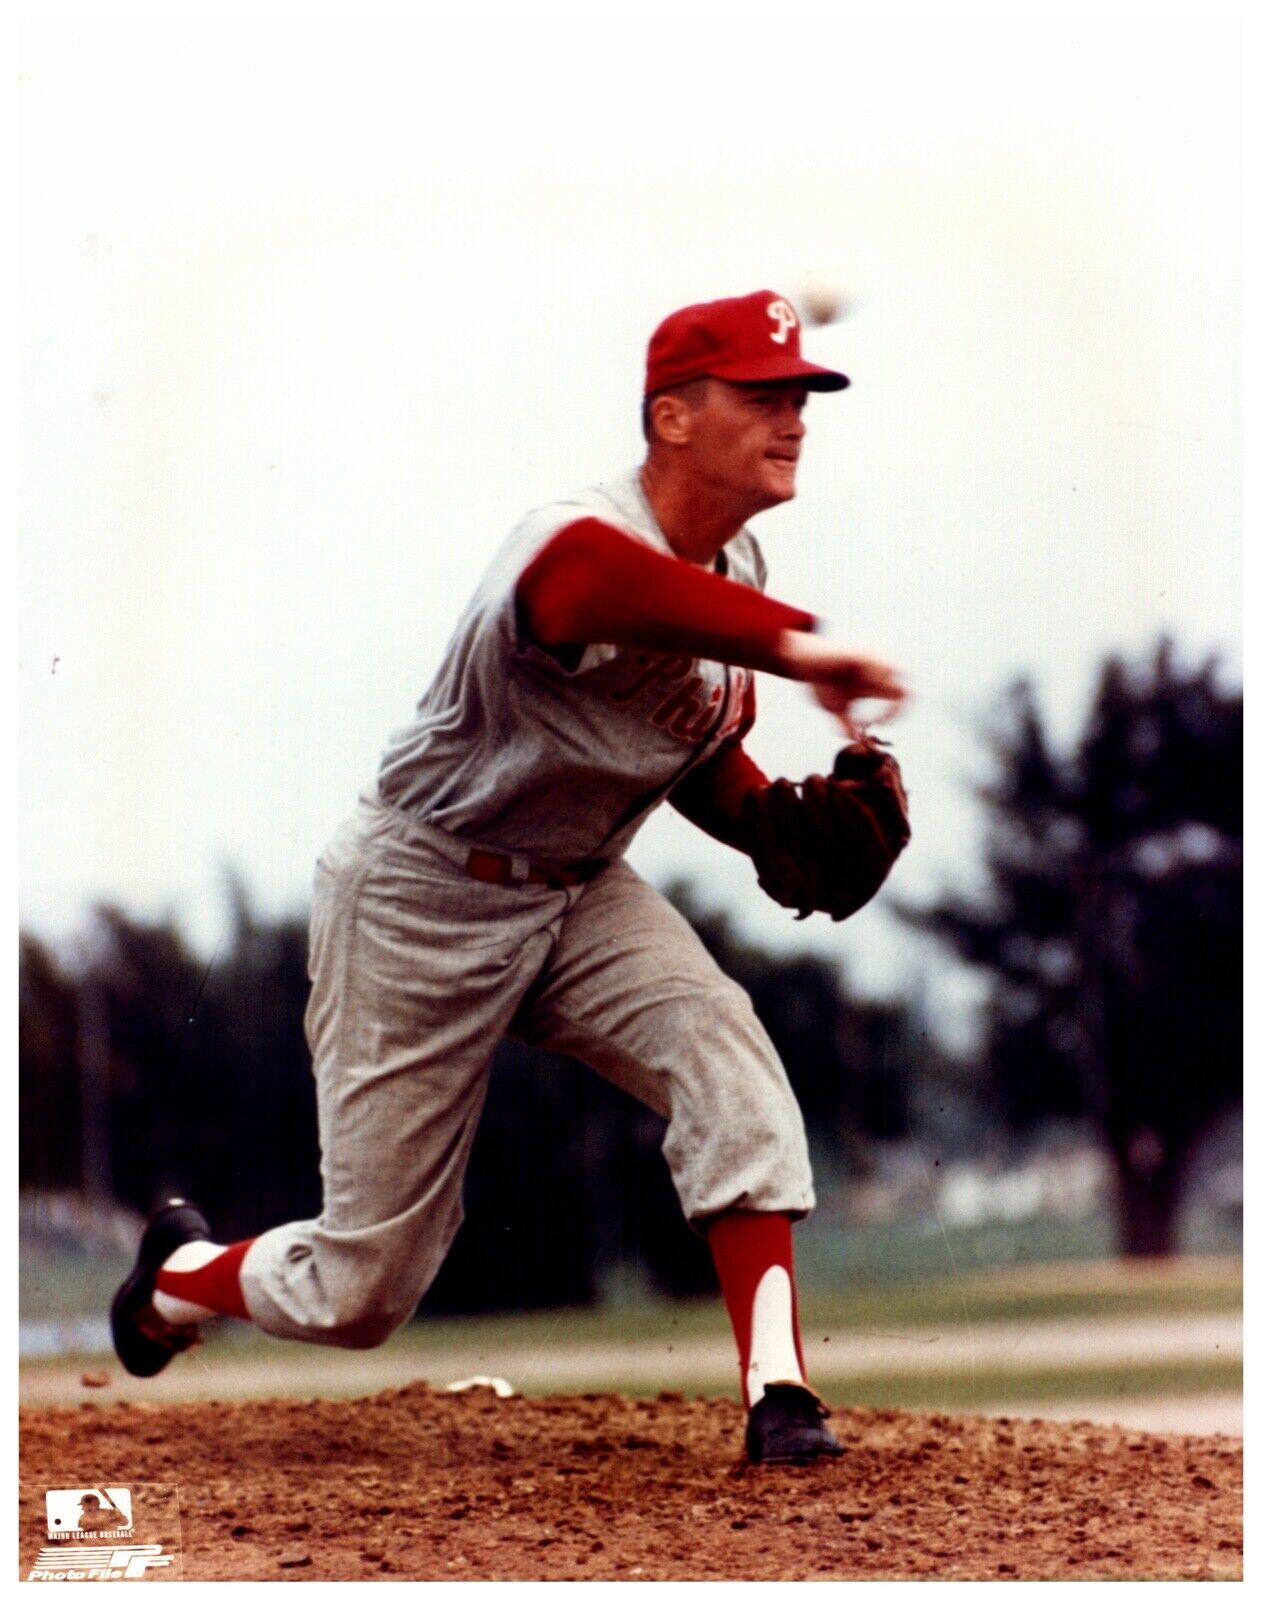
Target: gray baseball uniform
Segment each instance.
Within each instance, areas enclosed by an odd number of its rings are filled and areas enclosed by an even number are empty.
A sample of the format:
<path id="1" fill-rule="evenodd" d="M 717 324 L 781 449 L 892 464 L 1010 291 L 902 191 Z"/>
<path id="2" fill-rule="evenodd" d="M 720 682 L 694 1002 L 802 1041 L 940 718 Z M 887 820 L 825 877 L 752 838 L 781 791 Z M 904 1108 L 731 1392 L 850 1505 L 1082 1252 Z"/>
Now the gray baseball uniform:
<path id="1" fill-rule="evenodd" d="M 557 529 L 593 515 L 670 554 L 635 474 L 528 515 L 501 549 L 458 624 L 440 667 L 411 724 L 391 738 L 377 780 L 319 860 L 314 893 L 307 1026 L 318 1097 L 324 1203 L 321 1216 L 264 1233 L 246 1254 L 240 1282 L 251 1318 L 273 1334 L 347 1346 L 375 1345 L 407 1319 L 437 1271 L 462 1218 L 461 1184 L 487 1085 L 492 1051 L 505 1034 L 577 1057 L 667 1118 L 664 1150 L 685 1214 L 694 1224 L 733 1208 L 804 1215 L 815 1204 L 802 1120 L 782 1067 L 744 992 L 720 972 L 684 920 L 620 859 L 639 827 L 676 781 L 738 729 L 748 680 L 745 670 L 685 657 L 600 645 L 552 653 L 522 635 L 513 596 L 520 573 Z M 728 577 L 762 588 L 766 573 L 756 542 L 746 529 L 724 548 Z M 471 847 L 509 857 L 512 882 L 480 882 L 467 871 Z M 526 880 L 531 868 L 581 868 L 583 878 L 556 887 Z"/>

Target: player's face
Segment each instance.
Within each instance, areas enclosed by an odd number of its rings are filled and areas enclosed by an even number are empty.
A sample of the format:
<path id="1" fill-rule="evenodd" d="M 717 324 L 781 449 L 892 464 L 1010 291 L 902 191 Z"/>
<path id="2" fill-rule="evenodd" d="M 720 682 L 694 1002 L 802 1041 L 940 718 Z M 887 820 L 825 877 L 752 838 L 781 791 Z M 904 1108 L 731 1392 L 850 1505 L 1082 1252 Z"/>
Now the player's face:
<path id="1" fill-rule="evenodd" d="M 760 384 L 737 384 L 711 378 L 702 404 L 694 414 L 688 464 L 708 488 L 743 504 L 747 515 L 791 499 L 796 491 L 796 469 L 806 429 L 801 416 L 809 394 L 805 386 L 797 381 Z"/>

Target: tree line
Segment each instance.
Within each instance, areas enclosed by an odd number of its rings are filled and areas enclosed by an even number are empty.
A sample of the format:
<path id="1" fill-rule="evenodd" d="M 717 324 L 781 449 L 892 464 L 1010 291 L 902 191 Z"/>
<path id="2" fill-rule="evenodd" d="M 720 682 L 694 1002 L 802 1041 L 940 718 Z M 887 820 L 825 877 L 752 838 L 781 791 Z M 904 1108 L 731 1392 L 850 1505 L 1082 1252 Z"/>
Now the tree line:
<path id="1" fill-rule="evenodd" d="M 1033 685 L 1013 684 L 988 732 L 995 776 L 980 792 L 988 818 L 984 850 L 986 892 L 972 899 L 947 894 L 933 910 L 910 918 L 991 980 L 984 1046 L 977 1079 L 1010 1129 L 1022 1133 L 1052 1115 L 1082 1120 L 1094 1128 L 1115 1161 L 1121 1251 L 1134 1256 L 1170 1253 L 1190 1155 L 1211 1119 L 1241 1099 L 1243 1035 L 1243 698 L 1223 682 L 1215 659 L 1181 666 L 1170 639 L 1160 639 L 1148 657 L 1129 663 L 1116 655 L 1103 662 L 1083 730 L 1068 750 L 1056 751 Z"/>

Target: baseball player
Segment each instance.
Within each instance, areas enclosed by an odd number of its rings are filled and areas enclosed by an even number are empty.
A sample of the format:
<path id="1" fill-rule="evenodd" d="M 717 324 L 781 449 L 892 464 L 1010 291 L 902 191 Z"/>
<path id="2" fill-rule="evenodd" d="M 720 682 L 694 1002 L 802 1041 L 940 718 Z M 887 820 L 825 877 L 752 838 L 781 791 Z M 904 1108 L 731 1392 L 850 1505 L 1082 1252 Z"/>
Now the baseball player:
<path id="1" fill-rule="evenodd" d="M 506 1035 L 579 1058 L 666 1118 L 664 1151 L 686 1218 L 708 1241 L 734 1328 L 747 1411 L 746 1449 L 753 1462 L 802 1462 L 842 1453 L 806 1376 L 797 1321 L 790 1226 L 815 1204 L 802 1118 L 782 1066 L 745 993 L 720 972 L 685 921 L 622 858 L 640 826 L 664 799 L 718 839 L 752 854 L 763 887 L 784 904 L 843 916 L 875 892 L 906 837 L 905 812 L 889 758 L 867 743 L 854 770 L 796 785 L 769 782 L 742 747 L 753 720 L 756 670 L 805 682 L 851 734 L 858 701 L 897 706 L 905 691 L 893 668 L 815 636 L 812 614 L 764 595 L 765 562 L 746 520 L 793 497 L 808 393 L 846 388 L 848 378 L 802 358 L 798 317 L 784 296 L 764 291 L 678 310 L 656 329 L 648 348 L 643 417 L 648 450 L 640 470 L 527 514 L 501 548 L 458 622 L 435 677 L 410 722 L 389 739 L 376 779 L 317 863 L 311 923 L 307 1024 L 318 1102 L 323 1202 L 321 1214 L 224 1247 L 194 1204 L 175 1200 L 153 1218 L 111 1312 L 116 1350 L 129 1372 L 152 1376 L 197 1339 L 196 1324 L 217 1313 L 250 1319 L 272 1335 L 356 1348 L 378 1345 L 411 1316 L 462 1222 L 461 1186 L 497 1042 Z"/>
<path id="2" fill-rule="evenodd" d="M 105 1495 L 108 1505 L 102 1505 L 102 1495 L 90 1492 L 80 1496 L 80 1509 L 77 1525 L 79 1532 L 98 1532 L 109 1531 L 127 1526 L 127 1518 Z"/>

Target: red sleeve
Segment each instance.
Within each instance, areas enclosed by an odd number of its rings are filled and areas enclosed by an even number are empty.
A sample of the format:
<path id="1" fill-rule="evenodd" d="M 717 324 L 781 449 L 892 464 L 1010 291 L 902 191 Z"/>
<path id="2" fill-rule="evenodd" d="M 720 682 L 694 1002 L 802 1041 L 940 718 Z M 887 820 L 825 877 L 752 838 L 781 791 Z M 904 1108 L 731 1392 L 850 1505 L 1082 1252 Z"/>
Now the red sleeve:
<path id="1" fill-rule="evenodd" d="M 774 666 L 777 641 L 784 629 L 812 630 L 816 620 L 811 614 L 766 597 L 754 589 L 659 552 L 596 518 L 584 518 L 561 529 L 533 558 L 517 582 L 516 595 L 520 618 L 529 635 L 545 646 L 602 643 L 687 653 L 707 659 L 753 667 Z"/>
<path id="2" fill-rule="evenodd" d="M 742 741 L 752 725 L 756 714 L 753 681 L 751 677 L 746 694 L 744 712 L 737 735 L 722 745 L 715 755 L 691 770 L 671 791 L 670 801 L 682 815 L 716 839 L 742 851 L 748 851 L 741 820 L 742 802 L 750 790 L 766 787 L 770 781 L 744 749 Z"/>

